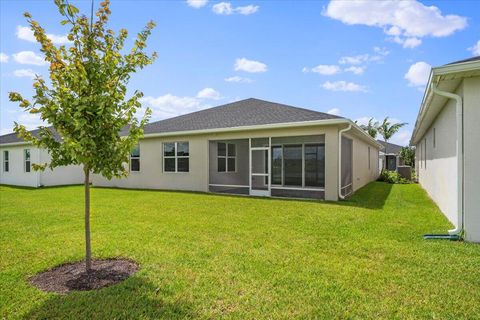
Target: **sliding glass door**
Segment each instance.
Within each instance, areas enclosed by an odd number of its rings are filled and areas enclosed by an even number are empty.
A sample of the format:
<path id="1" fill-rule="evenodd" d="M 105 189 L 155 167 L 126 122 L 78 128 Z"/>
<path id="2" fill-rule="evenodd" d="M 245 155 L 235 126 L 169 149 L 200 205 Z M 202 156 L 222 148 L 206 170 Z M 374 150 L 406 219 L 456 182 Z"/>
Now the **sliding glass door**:
<path id="1" fill-rule="evenodd" d="M 272 185 L 279 187 L 279 186 L 290 187 L 323 188 L 325 184 L 325 148 L 324 144 L 287 144 L 281 145 L 271 146 L 271 177 Z"/>

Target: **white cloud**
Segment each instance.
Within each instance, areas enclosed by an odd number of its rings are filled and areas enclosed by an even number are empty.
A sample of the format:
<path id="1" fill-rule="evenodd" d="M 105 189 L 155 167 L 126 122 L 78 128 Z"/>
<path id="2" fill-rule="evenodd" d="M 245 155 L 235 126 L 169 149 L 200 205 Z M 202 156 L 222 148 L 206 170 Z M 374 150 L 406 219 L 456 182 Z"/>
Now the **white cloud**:
<path id="1" fill-rule="evenodd" d="M 204 88 L 197 93 L 197 98 L 206 99 L 210 99 L 217 100 L 221 98 L 220 93 L 212 88 Z"/>
<path id="2" fill-rule="evenodd" d="M 339 73 L 341 70 L 338 66 L 334 65 L 318 65 L 318 66 L 311 68 L 304 67 L 302 71 L 305 72 L 312 72 L 317 73 L 323 75 L 333 75 Z"/>
<path id="3" fill-rule="evenodd" d="M 234 9 L 237 13 L 244 15 L 249 15 L 254 13 L 258 11 L 259 7 L 260 6 L 249 5 L 248 6 L 238 7 Z"/>
<path id="4" fill-rule="evenodd" d="M 350 66 L 350 67 L 344 69 L 344 71 L 349 72 L 351 72 L 357 75 L 363 74 L 365 70 L 365 67 Z"/>
<path id="5" fill-rule="evenodd" d="M 233 76 L 223 79 L 227 82 L 244 83 L 252 83 L 253 81 L 252 79 L 244 77 L 236 76 Z"/>
<path id="6" fill-rule="evenodd" d="M 349 1 L 340 1 L 332 0 L 324 11 L 324 15 L 342 22 L 349 25 L 364 25 L 375 27 L 382 28 L 385 34 L 392 37 L 394 41 L 400 43 L 407 48 L 413 48 L 421 43 L 420 38 L 428 36 L 435 37 L 443 37 L 448 36 L 459 30 L 464 29 L 467 25 L 467 18 L 460 16 L 451 14 L 443 15 L 439 8 L 434 6 L 427 6 L 415 0 L 403 1 L 388 0 L 384 1 L 353 0 Z"/>
<path id="7" fill-rule="evenodd" d="M 44 58 L 38 55 L 32 51 L 22 51 L 15 54 L 13 54 L 13 58 L 17 63 L 24 64 L 28 64 L 40 66 L 46 65 L 47 63 L 44 59 Z"/>
<path id="8" fill-rule="evenodd" d="M 404 78 L 409 81 L 409 85 L 412 86 L 424 86 L 427 84 L 430 73 L 431 67 L 428 63 L 421 61 L 410 66 L 409 71 L 405 74 Z"/>
<path id="9" fill-rule="evenodd" d="M 9 60 L 9 56 L 6 54 L 2 52 L 0 54 L 0 63 L 7 63 Z"/>
<path id="10" fill-rule="evenodd" d="M 470 50 L 474 56 L 480 56 L 480 39 L 476 44 L 469 48 L 468 47 L 469 52 Z"/>
<path id="11" fill-rule="evenodd" d="M 328 109 L 327 113 L 333 115 L 338 115 L 336 116 L 340 115 L 340 109 L 338 108 L 333 108 L 329 110 Z"/>
<path id="12" fill-rule="evenodd" d="M 188 97 L 190 96 L 181 97 L 170 94 L 166 94 L 161 96 L 156 97 L 148 96 L 141 98 L 140 102 L 146 106 L 150 107 L 152 110 L 152 120 L 158 120 L 168 118 L 193 112 L 197 111 L 211 107 L 212 106 L 202 103 L 202 100 L 195 97 Z"/>
<path id="13" fill-rule="evenodd" d="M 33 70 L 29 69 L 16 69 L 18 70 L 14 70 L 13 75 L 16 77 L 27 77 L 33 79 L 35 78 L 35 73 Z"/>
<path id="14" fill-rule="evenodd" d="M 20 25 L 17 26 L 16 36 L 20 39 L 25 40 L 31 42 L 37 42 L 33 32 L 29 27 L 25 27 Z M 54 44 L 67 44 L 72 42 L 68 40 L 68 39 L 66 35 L 45 34 Z"/>
<path id="15" fill-rule="evenodd" d="M 261 62 L 252 60 L 249 60 L 245 58 L 238 58 L 240 59 L 236 59 L 234 67 L 235 72 L 236 71 L 243 71 L 251 73 L 260 73 L 265 72 L 268 70 L 267 65 Z"/>
<path id="16" fill-rule="evenodd" d="M 383 47 L 381 47 L 375 46 L 373 49 L 375 53 L 376 53 L 383 56 L 387 56 L 390 52 L 387 48 Z"/>
<path id="17" fill-rule="evenodd" d="M 411 131 L 405 130 L 401 130 L 395 134 L 390 140 L 389 142 L 399 145 L 404 146 L 408 146 L 412 134 Z"/>
<path id="18" fill-rule="evenodd" d="M 221 2 L 216 4 L 212 7 L 212 9 L 215 14 L 224 15 L 229 15 L 233 14 L 233 9 L 231 5 L 231 3 L 225 2 Z"/>
<path id="19" fill-rule="evenodd" d="M 348 82 L 341 80 L 343 81 L 336 81 L 334 82 L 326 81 L 322 86 L 324 89 L 332 91 L 340 91 L 359 92 L 367 92 L 367 88 L 365 86 L 361 85 L 352 82 Z"/>
<path id="20" fill-rule="evenodd" d="M 235 13 L 245 15 L 249 15 L 254 13 L 258 11 L 259 7 L 259 6 L 250 5 L 233 8 L 230 2 L 221 2 L 212 6 L 212 10 L 215 14 L 222 15 L 231 15 Z"/>
<path id="21" fill-rule="evenodd" d="M 197 9 L 203 7 L 207 4 L 208 0 L 186 0 L 187 4 L 192 7 Z"/>

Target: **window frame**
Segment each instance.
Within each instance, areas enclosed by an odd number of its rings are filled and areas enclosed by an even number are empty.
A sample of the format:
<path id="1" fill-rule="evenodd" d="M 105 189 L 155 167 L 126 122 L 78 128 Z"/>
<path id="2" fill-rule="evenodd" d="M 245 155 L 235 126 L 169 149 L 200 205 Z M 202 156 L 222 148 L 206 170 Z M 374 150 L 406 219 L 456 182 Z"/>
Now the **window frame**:
<path id="1" fill-rule="evenodd" d="M 237 146 L 235 143 L 221 142 L 217 142 L 217 173 L 237 173 Z M 225 163 L 225 171 L 220 171 L 218 168 L 219 159 L 223 159 Z M 225 147 L 225 155 L 223 156 L 219 155 L 218 151 L 219 149 L 219 145 L 224 143 Z M 234 158 L 235 162 L 234 170 L 229 170 L 229 160 Z M 230 157 L 229 152 L 229 146 L 232 146 L 233 144 L 235 151 L 235 155 Z"/>
<path id="2" fill-rule="evenodd" d="M 3 153 L 3 167 L 2 165 L 3 172 L 10 172 L 10 167 L 9 154 L 9 150 L 4 150 Z"/>
<path id="3" fill-rule="evenodd" d="M 176 141 L 174 142 L 171 141 L 167 142 L 163 142 L 162 145 L 162 157 L 163 161 L 162 170 L 163 173 L 189 173 L 190 171 L 190 161 L 188 161 L 188 166 L 187 171 L 178 171 L 178 159 L 190 159 L 190 145 L 189 141 Z M 188 146 L 188 156 L 179 156 L 178 153 L 178 144 L 182 144 L 180 143 L 186 143 Z M 165 163 L 166 165 L 165 159 L 174 159 L 175 169 L 174 171 L 167 171 L 165 168 Z M 167 144 L 174 144 L 174 155 L 172 156 L 165 156 L 165 145 Z"/>
<path id="4" fill-rule="evenodd" d="M 129 170 L 132 173 L 137 173 L 141 172 L 141 165 L 140 160 L 141 154 L 140 145 L 139 143 L 134 147 L 137 148 L 138 146 L 138 156 L 135 156 L 131 153 L 136 149 L 133 149 L 130 153 Z M 132 170 L 132 160 L 138 160 L 138 170 Z"/>
<path id="5" fill-rule="evenodd" d="M 30 173 L 31 171 L 31 150 L 29 149 L 24 149 L 24 153 L 23 151 L 24 157 L 24 172 L 26 173 Z M 27 150 L 28 152 L 28 161 L 27 158 Z M 27 161 L 28 163 L 28 171 L 27 168 Z"/>

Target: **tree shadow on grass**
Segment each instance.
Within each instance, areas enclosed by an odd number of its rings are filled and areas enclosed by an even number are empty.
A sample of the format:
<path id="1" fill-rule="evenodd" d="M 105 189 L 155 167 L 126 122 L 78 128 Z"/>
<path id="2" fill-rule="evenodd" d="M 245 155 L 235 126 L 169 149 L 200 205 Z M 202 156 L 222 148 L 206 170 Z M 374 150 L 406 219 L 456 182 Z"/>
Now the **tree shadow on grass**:
<path id="1" fill-rule="evenodd" d="M 173 292 L 153 284 L 138 276 L 134 276 L 119 284 L 98 290 L 78 292 L 73 292 L 65 295 L 53 294 L 39 305 L 35 307 L 26 314 L 23 318 L 30 319 L 151 319 L 186 319 L 195 318 L 191 304 L 185 301 L 175 299 Z"/>
<path id="2" fill-rule="evenodd" d="M 390 194 L 393 185 L 388 183 L 382 182 L 372 182 L 358 190 L 350 197 L 344 200 L 336 202 L 332 202 L 332 204 L 336 204 L 340 206 L 357 207 L 369 209 L 378 210 L 383 209 L 386 201 Z"/>

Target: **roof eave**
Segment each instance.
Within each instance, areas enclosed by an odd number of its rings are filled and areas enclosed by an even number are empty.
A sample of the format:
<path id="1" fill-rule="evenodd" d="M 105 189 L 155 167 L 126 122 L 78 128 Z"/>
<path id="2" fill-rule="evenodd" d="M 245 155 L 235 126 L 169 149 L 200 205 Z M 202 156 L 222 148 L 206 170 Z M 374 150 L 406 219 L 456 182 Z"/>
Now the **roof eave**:
<path id="1" fill-rule="evenodd" d="M 422 125 L 423 120 L 425 115 L 430 108 L 430 98 L 433 93 L 432 89 L 432 85 L 434 81 L 439 80 L 440 76 L 455 73 L 460 73 L 470 71 L 474 69 L 480 68 L 480 60 L 471 61 L 449 65 L 446 65 L 432 68 L 430 74 L 425 91 L 423 96 L 421 106 L 417 118 L 410 142 L 410 145 L 415 145 L 421 137 L 417 137 L 419 131 Z"/>

